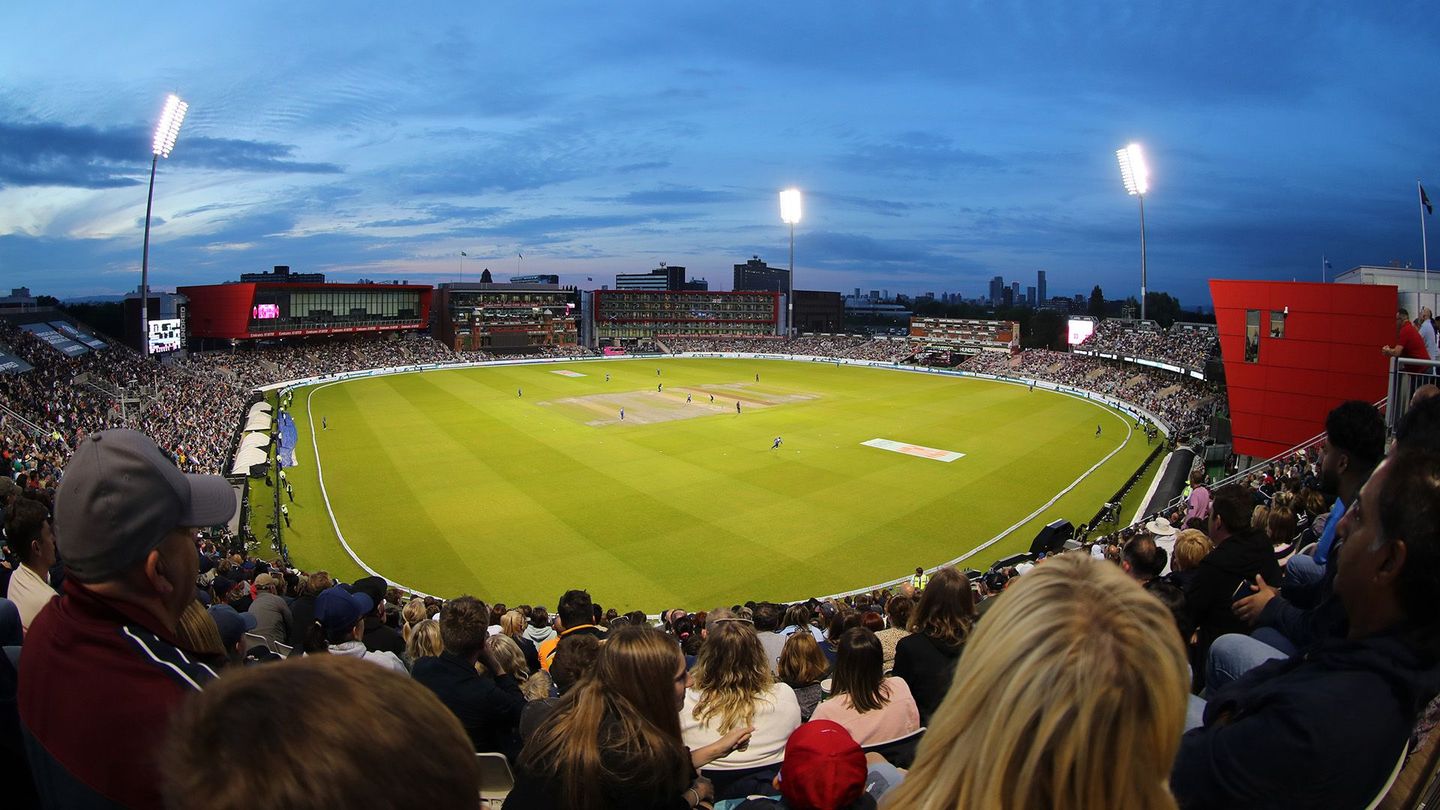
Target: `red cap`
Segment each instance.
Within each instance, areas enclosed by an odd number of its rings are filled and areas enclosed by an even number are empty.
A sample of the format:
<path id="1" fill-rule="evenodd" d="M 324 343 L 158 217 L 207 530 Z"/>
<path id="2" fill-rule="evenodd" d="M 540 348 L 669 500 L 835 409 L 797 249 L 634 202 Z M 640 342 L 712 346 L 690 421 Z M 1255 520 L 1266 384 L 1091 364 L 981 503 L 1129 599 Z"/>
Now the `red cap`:
<path id="1" fill-rule="evenodd" d="M 835 810 L 849 806 L 863 794 L 867 771 L 865 756 L 860 747 L 844 727 L 831 720 L 813 720 L 796 728 L 787 742 L 780 774 L 780 793 L 791 810 Z"/>

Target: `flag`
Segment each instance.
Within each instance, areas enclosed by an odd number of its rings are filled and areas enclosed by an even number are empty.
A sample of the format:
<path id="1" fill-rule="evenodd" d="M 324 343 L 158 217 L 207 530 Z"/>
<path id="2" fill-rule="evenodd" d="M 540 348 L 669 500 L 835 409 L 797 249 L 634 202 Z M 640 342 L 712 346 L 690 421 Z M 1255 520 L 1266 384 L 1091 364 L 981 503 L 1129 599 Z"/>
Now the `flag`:
<path id="1" fill-rule="evenodd" d="M 1417 184 L 1419 187 L 1421 203 L 1427 214 L 1433 215 L 1433 207 L 1422 185 Z"/>
<path id="2" fill-rule="evenodd" d="M 587 277 L 587 282 L 593 282 L 593 278 L 591 277 Z"/>
<path id="3" fill-rule="evenodd" d="M 464 251 L 460 251 L 460 255 L 463 257 L 468 257 L 468 254 Z"/>
<path id="4" fill-rule="evenodd" d="M 523 254 L 517 252 L 517 256 L 521 259 L 523 260 Z"/>

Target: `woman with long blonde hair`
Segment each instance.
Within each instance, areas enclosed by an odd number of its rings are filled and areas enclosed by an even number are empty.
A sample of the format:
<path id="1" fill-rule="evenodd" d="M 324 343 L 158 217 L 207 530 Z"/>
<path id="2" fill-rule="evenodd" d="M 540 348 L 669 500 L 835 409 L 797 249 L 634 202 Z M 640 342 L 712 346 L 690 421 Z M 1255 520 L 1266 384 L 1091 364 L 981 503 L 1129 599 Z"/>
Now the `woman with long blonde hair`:
<path id="1" fill-rule="evenodd" d="M 410 632 L 407 640 L 405 652 L 405 663 L 412 668 L 417 661 L 426 657 L 438 657 L 444 650 L 443 640 L 441 634 L 439 621 L 431 619 L 423 619 Z"/>
<path id="2" fill-rule="evenodd" d="M 688 679 L 683 655 L 674 640 L 654 628 L 626 626 L 612 631 L 600 649 L 591 673 L 565 694 L 529 739 L 517 759 L 515 788 L 504 801 L 507 810 L 561 807 L 592 810 L 696 807 L 712 797 L 709 781 L 696 777 L 695 768 L 745 742 L 747 729 L 740 729 L 705 749 L 688 752 L 682 741 L 678 711 Z"/>
<path id="3" fill-rule="evenodd" d="M 738 728 L 754 727 L 747 749 L 736 751 L 712 763 L 706 774 L 715 780 L 717 793 L 721 799 L 747 795 L 751 786 L 763 788 L 782 762 L 787 738 L 801 724 L 801 710 L 793 689 L 773 676 L 770 661 L 752 625 L 738 618 L 719 618 L 709 627 L 693 671 L 693 686 L 686 691 L 680 721 L 685 742 L 692 750 L 711 743 Z M 745 777 L 734 783 L 729 777 Z"/>
<path id="4" fill-rule="evenodd" d="M 1183 729 L 1189 680 L 1185 653 L 1168 610 L 1115 566 L 1069 553 L 1040 565 L 1011 587 L 977 627 L 958 666 L 953 687 L 933 718 L 906 779 L 888 798 L 887 809 L 991 808 L 995 810 L 1050 808 L 1106 808 L 1110 810 L 1171 810 L 1177 806 L 1166 785 Z"/>

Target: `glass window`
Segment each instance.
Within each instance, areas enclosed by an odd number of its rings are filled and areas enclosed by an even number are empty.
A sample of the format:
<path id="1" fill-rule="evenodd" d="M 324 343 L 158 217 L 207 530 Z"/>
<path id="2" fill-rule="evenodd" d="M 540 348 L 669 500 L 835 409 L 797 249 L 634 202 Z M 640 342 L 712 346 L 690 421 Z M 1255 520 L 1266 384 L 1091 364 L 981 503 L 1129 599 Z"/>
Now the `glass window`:
<path id="1" fill-rule="evenodd" d="M 1270 311 L 1270 337 L 1279 339 L 1284 338 L 1285 328 L 1286 313 L 1282 311 Z"/>
<path id="2" fill-rule="evenodd" d="M 1246 317 L 1245 352 L 1244 361 L 1249 364 L 1258 362 L 1260 342 L 1261 314 L 1259 310 L 1247 310 Z"/>

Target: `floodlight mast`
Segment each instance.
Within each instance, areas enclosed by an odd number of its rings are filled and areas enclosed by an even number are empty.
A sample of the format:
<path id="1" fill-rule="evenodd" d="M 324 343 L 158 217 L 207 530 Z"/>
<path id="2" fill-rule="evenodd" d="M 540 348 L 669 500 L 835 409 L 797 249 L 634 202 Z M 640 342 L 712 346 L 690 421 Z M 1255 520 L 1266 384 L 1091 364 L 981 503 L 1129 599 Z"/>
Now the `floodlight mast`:
<path id="1" fill-rule="evenodd" d="M 168 96 L 154 134 L 152 145 L 152 165 L 149 183 L 142 255 L 142 277 L 140 285 L 140 350 L 142 355 L 149 355 L 148 324 L 148 248 L 155 177 L 158 161 L 162 157 L 168 157 L 174 146 L 188 109 L 188 104 L 172 93 Z"/>
<path id="2" fill-rule="evenodd" d="M 1140 308 L 1140 316 L 1142 321 L 1146 319 L 1147 273 L 1146 260 L 1146 244 L 1144 214 L 1144 197 L 1149 188 L 1149 171 L 1141 146 L 1137 143 L 1132 143 L 1116 152 L 1124 186 L 1129 194 L 1138 198 L 1139 204 L 1142 259 L 1142 270 Z"/>
<path id="3" fill-rule="evenodd" d="M 790 254 L 789 271 L 787 275 L 787 316 L 786 331 L 787 337 L 793 337 L 796 333 L 793 326 L 793 302 L 794 286 L 793 282 L 794 264 L 794 232 L 795 226 L 802 218 L 802 198 L 799 189 L 791 188 L 780 192 L 781 221 L 790 225 Z"/>

